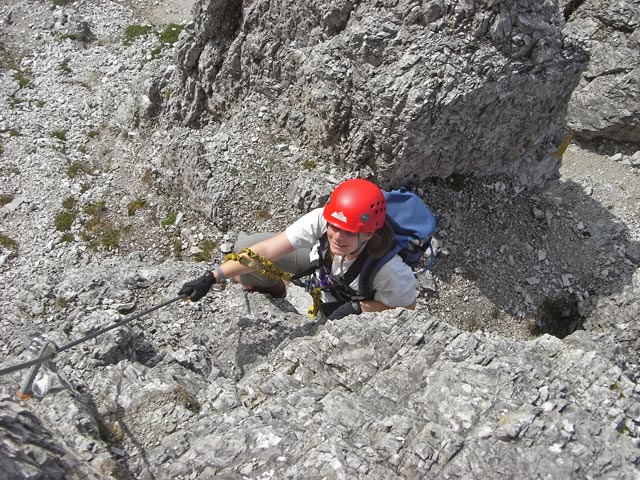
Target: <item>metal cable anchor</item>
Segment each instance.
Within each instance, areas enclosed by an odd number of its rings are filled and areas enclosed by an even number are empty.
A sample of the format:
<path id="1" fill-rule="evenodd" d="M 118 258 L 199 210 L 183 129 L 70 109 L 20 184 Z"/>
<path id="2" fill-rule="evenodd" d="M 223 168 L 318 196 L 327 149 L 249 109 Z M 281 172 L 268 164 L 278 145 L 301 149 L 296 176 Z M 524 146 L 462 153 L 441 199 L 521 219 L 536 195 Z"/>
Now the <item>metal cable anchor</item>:
<path id="1" fill-rule="evenodd" d="M 32 339 L 31 343 L 26 349 L 34 354 L 34 359 L 43 360 L 30 368 L 24 378 L 21 387 L 16 392 L 16 396 L 22 400 L 27 400 L 33 397 L 33 391 L 32 387 L 41 366 L 46 360 L 52 360 L 58 354 L 58 347 L 54 342 L 45 338 L 36 338 L 38 337 Z"/>

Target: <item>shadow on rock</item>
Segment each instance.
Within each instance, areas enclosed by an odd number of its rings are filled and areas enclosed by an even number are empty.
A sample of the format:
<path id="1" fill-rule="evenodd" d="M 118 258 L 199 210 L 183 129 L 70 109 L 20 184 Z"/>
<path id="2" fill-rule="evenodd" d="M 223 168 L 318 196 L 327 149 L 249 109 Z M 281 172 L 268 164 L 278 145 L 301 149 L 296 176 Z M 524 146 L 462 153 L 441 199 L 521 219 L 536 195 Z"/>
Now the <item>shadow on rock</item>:
<path id="1" fill-rule="evenodd" d="M 631 240 L 626 224 L 610 212 L 614 205 L 602 204 L 592 196 L 594 184 L 555 180 L 543 193 L 524 190 L 505 177 L 461 178 L 443 180 L 437 179 L 425 187 L 425 199 L 438 215 L 439 224 L 436 236 L 441 242 L 439 255 L 431 271 L 435 279 L 447 285 L 426 300 L 430 309 L 451 323 L 468 330 L 490 330 L 507 316 L 522 320 L 533 334 L 549 333 L 562 338 L 581 326 L 584 318 L 591 310 L 594 297 L 614 294 L 630 283 L 632 275 L 638 264 L 639 242 Z M 595 188 L 624 188 L 613 183 Z M 446 316 L 448 311 L 455 312 L 456 318 Z"/>
<path id="2" fill-rule="evenodd" d="M 238 379 L 245 375 L 246 367 L 264 359 L 285 340 L 300 337 L 314 335 L 321 324 L 320 321 L 300 317 L 304 322 L 299 324 L 271 319 L 264 320 L 245 317 L 241 317 L 238 322 L 238 340 L 235 358 L 235 363 L 238 370 Z"/>

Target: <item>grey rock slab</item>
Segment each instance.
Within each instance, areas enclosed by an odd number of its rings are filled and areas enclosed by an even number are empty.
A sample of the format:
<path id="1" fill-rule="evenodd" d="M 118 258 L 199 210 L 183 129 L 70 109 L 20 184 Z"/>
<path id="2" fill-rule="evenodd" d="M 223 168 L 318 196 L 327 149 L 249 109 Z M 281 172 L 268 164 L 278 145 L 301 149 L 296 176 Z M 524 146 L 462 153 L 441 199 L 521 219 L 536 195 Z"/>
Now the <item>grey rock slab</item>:
<path id="1" fill-rule="evenodd" d="M 640 3 L 636 0 L 627 0 L 612 3 L 589 0 L 575 4 L 577 8 L 572 12 L 564 29 L 568 37 L 579 39 L 589 52 L 589 64 L 572 96 L 568 110 L 568 124 L 580 137 L 588 139 L 609 139 L 622 142 L 640 142 L 640 55 L 638 47 L 638 24 L 640 20 Z"/>
<path id="2" fill-rule="evenodd" d="M 171 100 L 171 109 L 188 124 L 221 120 L 253 93 L 253 84 L 276 100 L 272 107 L 277 116 L 285 115 L 287 128 L 303 137 L 305 146 L 317 149 L 336 163 L 355 169 L 368 164 L 380 179 L 390 180 L 412 174 L 447 177 L 453 173 L 500 172 L 512 174 L 527 185 L 538 185 L 555 176 L 560 161 L 556 153 L 564 135 L 564 118 L 568 100 L 587 58 L 578 45 L 562 39 L 560 10 L 553 3 L 536 4 L 512 0 L 481 7 L 452 1 L 426 3 L 421 10 L 404 3 L 388 6 L 367 2 L 356 4 L 348 2 L 291 2 L 281 9 L 261 0 L 245 7 L 236 1 L 196 3 L 193 20 L 177 45 L 176 95 Z M 304 25 L 288 21 L 290 15 L 303 20 Z M 441 15 L 439 11 L 452 11 L 451 15 Z"/>

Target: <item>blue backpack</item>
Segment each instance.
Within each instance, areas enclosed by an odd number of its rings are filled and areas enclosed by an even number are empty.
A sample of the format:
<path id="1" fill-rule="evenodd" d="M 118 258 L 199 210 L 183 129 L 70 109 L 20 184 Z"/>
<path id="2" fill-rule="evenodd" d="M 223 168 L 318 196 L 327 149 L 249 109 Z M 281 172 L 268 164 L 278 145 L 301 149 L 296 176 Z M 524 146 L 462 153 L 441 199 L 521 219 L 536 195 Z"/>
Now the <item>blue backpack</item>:
<path id="1" fill-rule="evenodd" d="M 433 264 L 434 256 L 431 239 L 436 229 L 436 218 L 434 214 L 418 195 L 404 187 L 384 193 L 386 201 L 387 217 L 394 229 L 394 245 L 384 256 L 378 259 L 367 257 L 360 270 L 359 291 L 367 298 L 372 298 L 375 292 L 373 288 L 373 280 L 380 268 L 396 255 L 399 255 L 406 264 L 413 268 L 417 265 L 428 249 L 430 253 L 429 262 L 420 270 L 421 274 Z"/>
<path id="2" fill-rule="evenodd" d="M 396 245 L 384 258 L 390 258 L 397 253 L 410 267 L 415 267 L 428 248 L 430 251 L 430 258 L 428 263 L 421 271 L 428 269 L 432 264 L 434 255 L 431 243 L 431 239 L 436 229 L 436 217 L 418 195 L 404 187 L 384 193 L 387 211 L 387 217 L 394 229 L 394 238 Z"/>

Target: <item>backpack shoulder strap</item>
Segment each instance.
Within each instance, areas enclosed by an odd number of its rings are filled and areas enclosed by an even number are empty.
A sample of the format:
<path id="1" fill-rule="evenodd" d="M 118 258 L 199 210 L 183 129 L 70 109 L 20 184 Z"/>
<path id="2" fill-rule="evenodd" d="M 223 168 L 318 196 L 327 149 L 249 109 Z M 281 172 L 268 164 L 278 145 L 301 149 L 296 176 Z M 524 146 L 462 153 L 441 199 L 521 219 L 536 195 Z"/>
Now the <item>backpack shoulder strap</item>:
<path id="1" fill-rule="evenodd" d="M 328 251 L 329 246 L 327 233 L 325 232 L 318 241 L 319 243 L 318 252 L 319 256 L 318 260 L 313 261 L 311 265 L 308 269 L 293 275 L 292 274 L 291 280 L 297 280 L 311 275 L 321 266 L 326 265 L 326 254 Z"/>
<path id="2" fill-rule="evenodd" d="M 347 271 L 343 276 L 343 278 L 347 285 L 351 284 L 359 274 L 361 274 L 362 270 L 367 263 L 371 261 L 371 259 L 365 252 L 361 252 L 355 262 L 351 265 Z M 362 291 L 359 292 L 362 293 Z"/>
<path id="3" fill-rule="evenodd" d="M 359 287 L 360 293 L 367 299 L 373 299 L 376 290 L 373 287 L 373 281 L 376 275 L 382 267 L 396 255 L 400 252 L 402 246 L 395 244 L 382 258 L 375 259 L 367 257 L 369 261 L 365 262 L 360 272 Z"/>

